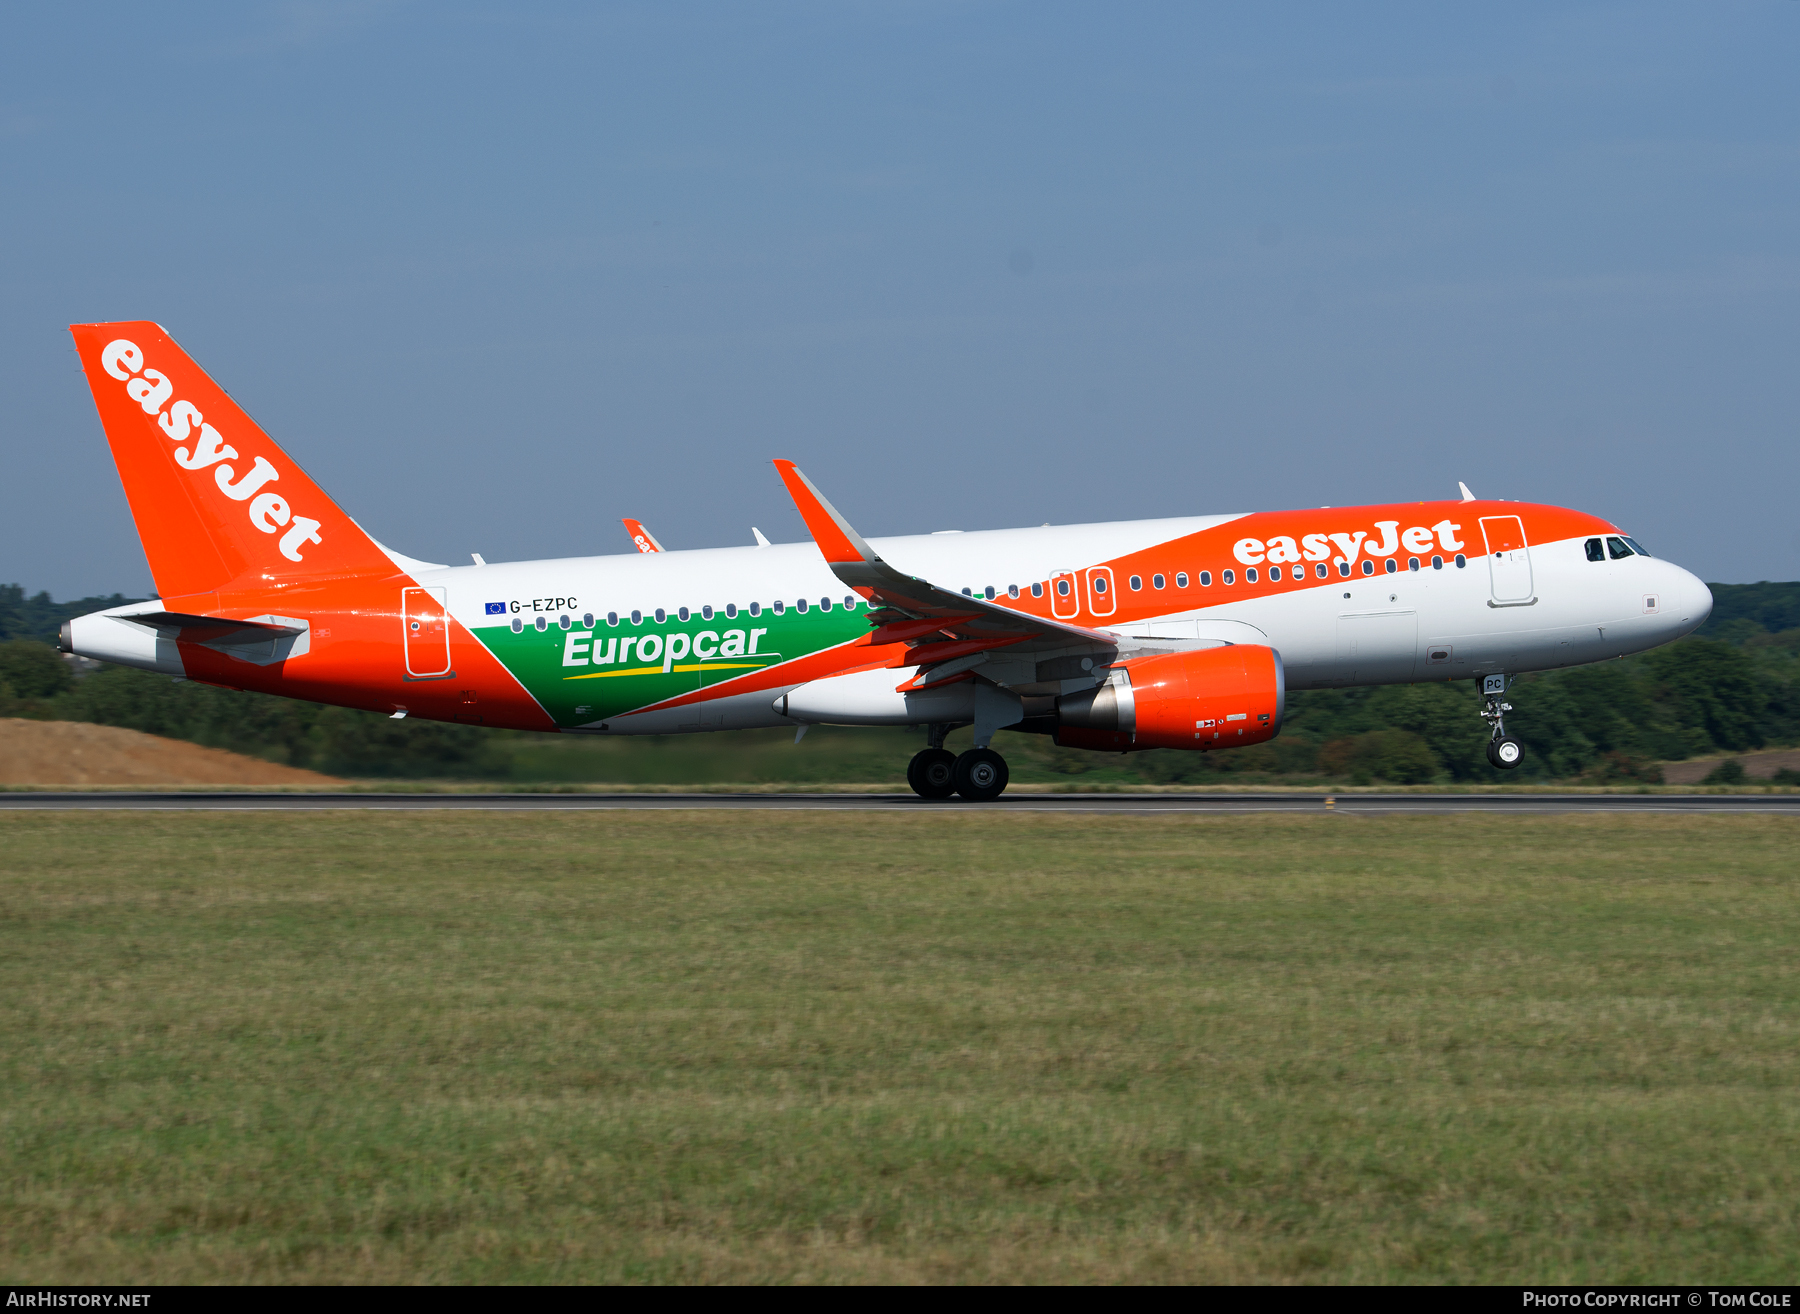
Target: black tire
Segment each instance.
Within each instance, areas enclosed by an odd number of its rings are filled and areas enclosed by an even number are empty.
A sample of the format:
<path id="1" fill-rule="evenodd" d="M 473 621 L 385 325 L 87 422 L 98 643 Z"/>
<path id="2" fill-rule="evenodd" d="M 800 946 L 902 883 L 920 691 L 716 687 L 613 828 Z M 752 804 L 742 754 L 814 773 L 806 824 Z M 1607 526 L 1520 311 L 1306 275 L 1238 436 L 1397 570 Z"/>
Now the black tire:
<path id="1" fill-rule="evenodd" d="M 954 772 L 955 792 L 966 800 L 978 802 L 990 801 L 1000 796 L 1009 781 L 1009 771 L 1003 757 L 990 749 L 972 749 L 956 758 Z"/>
<path id="2" fill-rule="evenodd" d="M 1491 741 L 1488 747 L 1488 756 L 1490 763 L 1498 769 L 1507 770 L 1516 768 L 1523 759 L 1523 747 L 1520 741 L 1510 735 L 1497 740 Z"/>
<path id="3" fill-rule="evenodd" d="M 947 750 L 927 748 L 916 754 L 911 760 L 907 769 L 907 779 L 910 786 L 920 797 L 928 799 L 948 799 L 957 790 L 954 777 L 956 756 Z"/>

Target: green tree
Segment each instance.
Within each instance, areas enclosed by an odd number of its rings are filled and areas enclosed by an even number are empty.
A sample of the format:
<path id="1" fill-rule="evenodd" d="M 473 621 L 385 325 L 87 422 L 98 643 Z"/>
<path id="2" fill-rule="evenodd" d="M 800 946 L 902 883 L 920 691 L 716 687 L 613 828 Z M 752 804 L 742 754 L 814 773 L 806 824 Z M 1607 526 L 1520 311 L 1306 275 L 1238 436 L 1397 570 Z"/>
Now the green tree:
<path id="1" fill-rule="evenodd" d="M 38 641 L 27 639 L 16 639 L 0 644 L 0 680 L 6 683 L 16 697 L 23 699 L 48 699 L 69 691 L 74 683 L 67 664 L 56 650 Z"/>
<path id="2" fill-rule="evenodd" d="M 1684 727 L 1703 730 L 1712 745 L 1731 750 L 1749 749 L 1765 743 L 1762 721 L 1768 700 L 1753 661 L 1744 650 L 1720 641 L 1692 638 L 1648 654 L 1644 661 L 1656 683 L 1656 695 L 1671 705 L 1670 716 Z"/>

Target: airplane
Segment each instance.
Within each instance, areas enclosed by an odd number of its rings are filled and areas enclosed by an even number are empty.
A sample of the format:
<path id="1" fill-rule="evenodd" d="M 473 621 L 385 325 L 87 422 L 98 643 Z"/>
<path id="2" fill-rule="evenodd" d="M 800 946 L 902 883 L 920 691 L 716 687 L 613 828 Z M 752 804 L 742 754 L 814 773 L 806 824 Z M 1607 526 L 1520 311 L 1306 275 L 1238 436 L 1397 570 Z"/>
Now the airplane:
<path id="1" fill-rule="evenodd" d="M 908 783 L 924 799 L 994 800 L 1008 785 L 1008 764 L 991 745 L 1000 728 L 1050 735 L 1057 744 L 1119 753 L 1155 748 L 1218 751 L 1267 742 L 1281 730 L 1288 690 L 1480 679 L 1491 764 L 1515 768 L 1523 749 L 1503 724 L 1513 676 L 1638 653 L 1694 631 L 1712 610 L 1708 587 L 1600 516 L 1549 505 L 1479 498 L 1335 507 L 865 539 L 790 460 L 773 462 L 811 541 L 695 550 L 452 566 L 408 558 L 371 538 L 154 322 L 70 326 L 156 584 L 157 598 L 83 615 L 62 626 L 63 651 L 220 686 L 445 722 L 574 734 L 633 735 L 826 725 L 924 726 L 928 744 L 909 763 Z M 948 732 L 972 725 L 974 747 L 956 756 L 943 747 Z"/>

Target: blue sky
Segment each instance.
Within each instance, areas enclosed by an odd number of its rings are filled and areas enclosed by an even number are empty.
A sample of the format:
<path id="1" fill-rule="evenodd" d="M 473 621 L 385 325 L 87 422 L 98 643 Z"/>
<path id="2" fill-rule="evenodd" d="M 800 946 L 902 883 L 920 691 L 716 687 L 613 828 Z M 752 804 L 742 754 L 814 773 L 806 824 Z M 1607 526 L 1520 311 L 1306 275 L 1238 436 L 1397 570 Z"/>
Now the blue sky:
<path id="1" fill-rule="evenodd" d="M 980 4 L 43 6 L 14 10 L 0 60 L 0 380 L 9 401 L 0 496 L 0 578 L 63 595 L 149 590 L 148 574 L 65 325 L 114 317 L 158 319 L 368 530 L 402 552 L 450 563 L 628 551 L 619 516 L 641 516 L 668 546 L 715 546 L 804 533 L 767 459 L 793 457 L 868 535 L 1423 498 L 1456 491 L 1574 505 L 1618 520 L 1656 551 L 1719 581 L 1800 578 L 1800 47 L 1800 3 L 1734 5 L 1274 6 Z"/>

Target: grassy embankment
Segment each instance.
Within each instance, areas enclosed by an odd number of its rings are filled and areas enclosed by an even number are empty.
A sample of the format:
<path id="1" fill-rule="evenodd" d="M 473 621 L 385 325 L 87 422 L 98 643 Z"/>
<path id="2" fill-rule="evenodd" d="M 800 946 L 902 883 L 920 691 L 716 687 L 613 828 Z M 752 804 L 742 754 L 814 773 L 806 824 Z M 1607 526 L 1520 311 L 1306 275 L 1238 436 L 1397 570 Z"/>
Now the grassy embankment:
<path id="1" fill-rule="evenodd" d="M 1778 818 L 1243 818 L 685 815 L 0 816 L 0 1124 L 0 1277 L 7 1281 L 822 1280 L 1793 1281 L 1800 1264 L 1796 822 Z"/>

